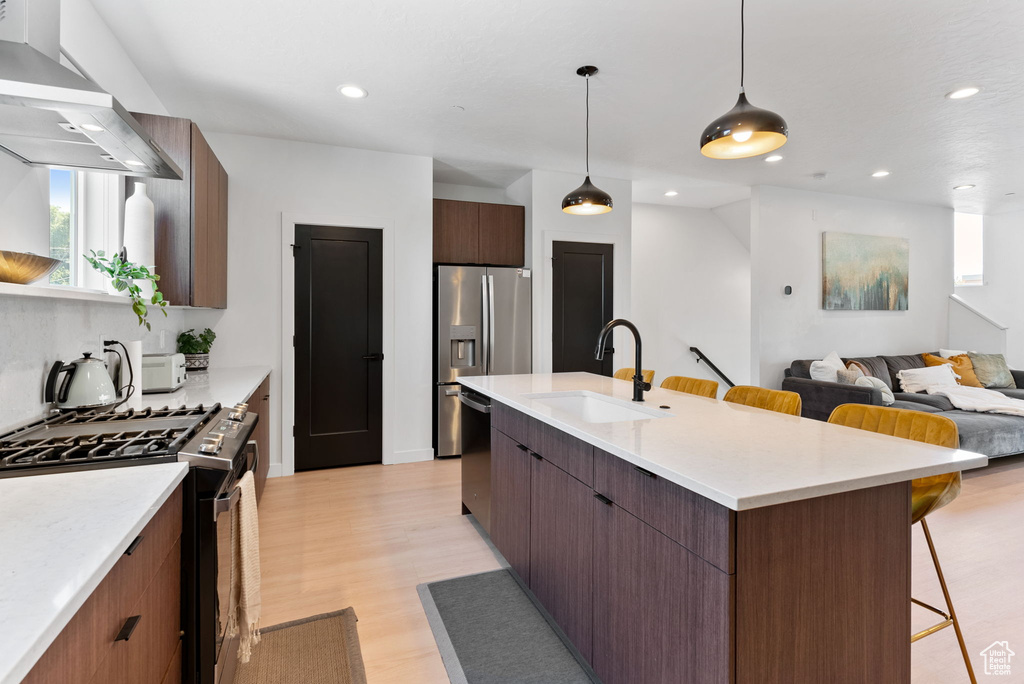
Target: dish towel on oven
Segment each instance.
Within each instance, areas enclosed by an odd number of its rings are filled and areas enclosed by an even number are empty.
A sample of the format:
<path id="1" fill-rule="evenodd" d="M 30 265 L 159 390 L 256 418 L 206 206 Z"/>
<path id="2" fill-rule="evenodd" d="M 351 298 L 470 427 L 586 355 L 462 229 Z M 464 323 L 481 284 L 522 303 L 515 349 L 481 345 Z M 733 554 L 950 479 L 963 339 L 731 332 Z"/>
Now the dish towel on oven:
<path id="1" fill-rule="evenodd" d="M 240 632 L 239 659 L 243 664 L 249 661 L 253 647 L 260 642 L 261 582 L 258 521 L 253 473 L 248 470 L 239 482 L 240 496 L 236 513 L 232 518 L 231 603 L 228 619 L 228 634 L 233 635 Z"/>

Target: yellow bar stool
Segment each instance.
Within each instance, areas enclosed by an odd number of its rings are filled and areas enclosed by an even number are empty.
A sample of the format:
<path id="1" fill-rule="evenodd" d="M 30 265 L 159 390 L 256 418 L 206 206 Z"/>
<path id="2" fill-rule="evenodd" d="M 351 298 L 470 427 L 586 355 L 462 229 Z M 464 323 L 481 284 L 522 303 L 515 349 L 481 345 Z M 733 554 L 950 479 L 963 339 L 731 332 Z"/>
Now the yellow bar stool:
<path id="1" fill-rule="evenodd" d="M 635 370 L 634 368 L 620 368 L 613 374 L 613 378 L 621 380 L 632 381 Z M 644 382 L 653 383 L 655 372 L 654 370 L 642 370 L 642 374 Z"/>
<path id="2" fill-rule="evenodd" d="M 802 403 L 800 395 L 790 391 L 776 390 L 752 386 L 734 386 L 727 391 L 724 397 L 724 401 L 796 416 L 801 415 Z"/>
<path id="3" fill-rule="evenodd" d="M 827 422 L 950 448 L 957 448 L 959 444 L 957 424 L 948 417 L 916 411 L 879 406 L 858 404 L 844 404 L 835 408 Z M 955 472 L 912 480 L 911 525 L 920 521 L 947 607 L 948 613 L 911 597 L 912 602 L 942 617 L 942 621 L 911 636 L 913 642 L 953 625 L 971 683 L 976 684 L 976 680 L 959 622 L 956 616 L 925 516 L 953 501 L 961 491 L 961 473 Z"/>
<path id="4" fill-rule="evenodd" d="M 661 384 L 661 388 L 670 390 L 704 397 L 713 398 L 717 397 L 718 383 L 712 380 L 692 378 L 684 376 L 669 376 Z"/>

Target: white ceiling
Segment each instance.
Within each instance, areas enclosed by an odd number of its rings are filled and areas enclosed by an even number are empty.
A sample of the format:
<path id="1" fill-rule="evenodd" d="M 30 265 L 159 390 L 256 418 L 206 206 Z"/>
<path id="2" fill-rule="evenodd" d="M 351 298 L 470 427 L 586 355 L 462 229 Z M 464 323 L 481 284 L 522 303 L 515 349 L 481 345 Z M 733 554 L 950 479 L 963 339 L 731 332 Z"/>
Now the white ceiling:
<path id="1" fill-rule="evenodd" d="M 792 131 L 781 162 L 709 160 L 700 155 L 697 142 L 705 125 L 734 105 L 738 89 L 738 0 L 581 0 L 494 2 L 480 0 L 157 0 L 91 0 L 171 112 L 192 118 L 208 129 L 433 156 L 439 181 L 500 187 L 532 168 L 582 172 L 584 83 L 574 72 L 583 63 L 602 69 L 592 82 L 592 168 L 594 175 L 635 179 L 639 193 L 653 201 L 706 206 L 742 198 L 746 190 L 729 187 L 771 184 L 996 213 L 1024 207 L 1024 2 L 1017 0 L 748 0 L 747 4 L 747 94 L 753 103 L 782 113 Z M 370 92 L 366 100 L 348 100 L 334 90 L 341 83 L 359 83 Z M 984 88 L 977 97 L 947 101 L 943 94 L 966 84 Z M 869 174 L 884 167 L 893 174 L 877 180 Z M 967 182 L 978 188 L 954 193 L 953 186 Z M 668 188 L 681 192 L 673 201 L 662 195 Z"/>

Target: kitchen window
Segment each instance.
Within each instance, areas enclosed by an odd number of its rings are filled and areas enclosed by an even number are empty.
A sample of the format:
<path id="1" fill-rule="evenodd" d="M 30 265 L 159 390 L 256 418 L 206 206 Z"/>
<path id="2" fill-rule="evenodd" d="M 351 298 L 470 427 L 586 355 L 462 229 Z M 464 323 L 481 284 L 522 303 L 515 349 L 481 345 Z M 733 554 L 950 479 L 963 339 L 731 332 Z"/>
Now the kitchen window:
<path id="1" fill-rule="evenodd" d="M 117 174 L 50 169 L 50 202 L 49 255 L 64 262 L 50 275 L 50 284 L 98 290 L 105 290 L 107 281 L 104 277 L 89 266 L 81 256 L 91 250 L 102 251 L 109 255 L 117 252 L 120 246 L 121 208 L 124 202 L 123 177 Z"/>
<path id="2" fill-rule="evenodd" d="M 50 169 L 50 207 L 49 256 L 62 262 L 60 266 L 51 273 L 49 283 L 56 285 L 77 285 L 79 260 L 71 255 L 78 255 L 79 231 L 77 191 L 78 185 L 78 172 L 62 169 Z"/>
<path id="3" fill-rule="evenodd" d="M 954 283 L 956 287 L 967 286 L 979 286 L 984 284 L 983 263 L 984 232 L 983 215 L 954 212 Z"/>

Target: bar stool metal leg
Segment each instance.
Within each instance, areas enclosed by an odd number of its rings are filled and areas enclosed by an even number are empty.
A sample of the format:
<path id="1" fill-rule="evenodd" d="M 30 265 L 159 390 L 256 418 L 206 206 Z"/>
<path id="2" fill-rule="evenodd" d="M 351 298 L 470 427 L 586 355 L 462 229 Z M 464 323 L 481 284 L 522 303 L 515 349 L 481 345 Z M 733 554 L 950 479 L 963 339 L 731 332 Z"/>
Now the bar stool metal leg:
<path id="1" fill-rule="evenodd" d="M 912 636 L 912 642 L 933 633 L 951 624 L 954 628 L 962 655 L 972 684 L 978 684 L 976 679 L 964 639 L 950 596 L 926 520 L 923 517 L 920 521 L 947 607 L 948 615 L 922 602 L 912 599 L 917 604 L 943 616 L 947 620 Z"/>

